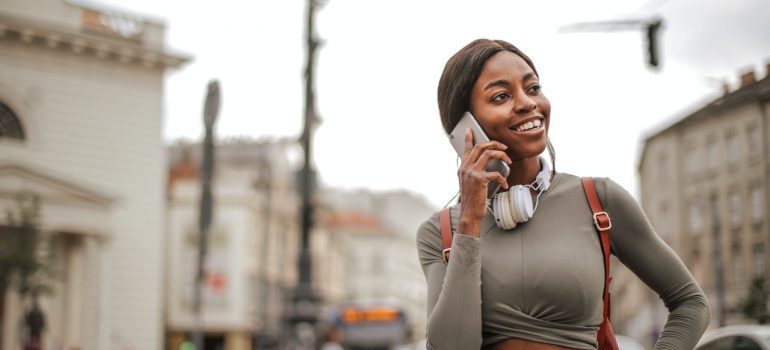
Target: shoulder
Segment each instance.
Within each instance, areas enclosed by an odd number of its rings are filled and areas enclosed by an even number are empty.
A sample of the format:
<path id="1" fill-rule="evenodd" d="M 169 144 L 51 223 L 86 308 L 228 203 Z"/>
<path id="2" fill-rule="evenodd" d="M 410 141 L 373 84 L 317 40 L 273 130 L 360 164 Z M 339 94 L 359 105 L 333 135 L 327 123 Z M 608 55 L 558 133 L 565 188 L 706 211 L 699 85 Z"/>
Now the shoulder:
<path id="1" fill-rule="evenodd" d="M 606 207 L 625 207 L 630 206 L 634 207 L 638 206 L 638 203 L 631 193 L 622 186 L 613 180 L 607 177 L 598 177 L 593 179 L 596 184 L 596 188 L 602 201 Z"/>
<path id="2" fill-rule="evenodd" d="M 633 197 L 619 184 L 610 178 L 608 177 L 596 177 L 598 176 L 580 177 L 566 173 L 558 173 L 558 186 L 563 189 L 569 191 L 573 191 L 577 190 L 583 192 L 584 190 L 582 182 L 584 178 L 588 178 L 592 179 L 598 196 L 604 206 L 609 206 L 614 200 L 631 198 L 633 201 Z"/>
<path id="3" fill-rule="evenodd" d="M 423 243 L 427 241 L 434 241 L 437 237 L 440 241 L 441 236 L 440 225 L 440 216 L 441 210 L 440 210 L 433 213 L 421 223 L 417 230 L 417 239 L 418 243 Z"/>
<path id="4" fill-rule="evenodd" d="M 443 209 L 433 213 L 424 221 L 421 224 L 417 230 L 416 237 L 417 244 L 420 249 L 426 249 L 442 251 L 443 247 L 442 234 L 441 230 L 440 215 Z M 452 228 L 454 229 L 457 218 L 458 210 L 457 211 L 457 205 L 450 207 L 450 215 L 452 223 Z"/>
<path id="5" fill-rule="evenodd" d="M 590 177 L 593 181 L 595 189 L 602 205 L 607 210 L 618 209 L 625 210 L 629 208 L 639 207 L 636 199 L 622 186 L 615 181 L 608 177 L 600 177 Z M 555 181 L 557 185 L 558 191 L 573 193 L 578 190 L 584 197 L 585 189 L 583 188 L 582 179 L 587 177 L 580 177 L 566 173 L 558 173 Z"/>
<path id="6" fill-rule="evenodd" d="M 439 219 L 440 211 L 437 211 L 427 218 L 419 227 L 416 234 L 416 242 L 418 254 L 420 261 L 424 263 L 442 259 L 441 257 L 443 245 L 440 228 L 440 224 Z"/>

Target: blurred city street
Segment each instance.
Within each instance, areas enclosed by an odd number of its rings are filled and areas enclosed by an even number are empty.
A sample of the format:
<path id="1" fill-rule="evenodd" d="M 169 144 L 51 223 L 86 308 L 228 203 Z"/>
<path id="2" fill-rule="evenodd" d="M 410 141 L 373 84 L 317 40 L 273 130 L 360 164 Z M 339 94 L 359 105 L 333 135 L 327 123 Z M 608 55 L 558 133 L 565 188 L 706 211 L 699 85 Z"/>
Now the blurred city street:
<path id="1" fill-rule="evenodd" d="M 673 249 L 706 293 L 712 310 L 710 328 L 770 322 L 770 141 L 770 3 L 762 0 L 657 0 L 520 3 L 508 1 L 398 1 L 314 0 L 277 3 L 125 0 L 0 0 L 0 350 L 203 350 L 290 349 L 425 350 L 427 288 L 415 241 L 417 228 L 458 194 L 457 157 L 440 125 L 435 90 L 446 60 L 470 40 L 481 37 L 509 40 L 533 58 L 553 107 L 551 138 L 556 148 L 556 171 L 583 176 L 611 177 L 638 200 L 659 237 Z M 652 348 L 669 314 L 657 295 L 617 260 L 613 260 L 613 328 L 630 346 Z"/>

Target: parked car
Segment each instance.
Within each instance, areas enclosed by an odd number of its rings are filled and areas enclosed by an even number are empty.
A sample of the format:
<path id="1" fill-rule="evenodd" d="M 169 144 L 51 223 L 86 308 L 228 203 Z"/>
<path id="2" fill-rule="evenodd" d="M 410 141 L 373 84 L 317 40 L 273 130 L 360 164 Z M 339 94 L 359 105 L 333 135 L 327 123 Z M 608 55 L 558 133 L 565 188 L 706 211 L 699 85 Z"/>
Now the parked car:
<path id="1" fill-rule="evenodd" d="M 739 325 L 735 326 L 729 326 L 707 331 L 696 346 L 695 350 L 770 350 L 770 326 L 752 325 Z"/>

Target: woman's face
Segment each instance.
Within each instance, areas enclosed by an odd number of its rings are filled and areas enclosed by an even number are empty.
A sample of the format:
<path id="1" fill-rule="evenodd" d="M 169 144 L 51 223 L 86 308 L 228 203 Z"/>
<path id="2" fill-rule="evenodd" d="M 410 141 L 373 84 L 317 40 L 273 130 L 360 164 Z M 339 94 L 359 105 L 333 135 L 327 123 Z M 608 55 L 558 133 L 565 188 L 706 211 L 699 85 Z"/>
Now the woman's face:
<path id="1" fill-rule="evenodd" d="M 491 56 L 487 61 L 478 79 L 475 83 L 471 95 L 471 111 L 491 139 L 499 141 L 508 146 L 507 152 L 513 160 L 537 156 L 545 150 L 550 116 L 550 102 L 541 92 L 538 78 L 531 67 L 518 55 L 509 51 L 501 51 Z"/>

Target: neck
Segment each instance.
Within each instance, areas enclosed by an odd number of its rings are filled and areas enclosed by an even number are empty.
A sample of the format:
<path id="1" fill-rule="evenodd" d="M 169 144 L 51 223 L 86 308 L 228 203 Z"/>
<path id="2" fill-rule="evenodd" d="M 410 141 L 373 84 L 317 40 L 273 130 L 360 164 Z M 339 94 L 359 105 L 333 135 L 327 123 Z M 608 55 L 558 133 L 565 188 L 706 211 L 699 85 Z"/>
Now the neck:
<path id="1" fill-rule="evenodd" d="M 510 173 L 507 180 L 509 186 L 529 184 L 533 182 L 536 178 L 541 169 L 540 159 L 538 155 L 534 157 L 526 158 L 514 160 L 512 164 L 510 164 Z"/>

